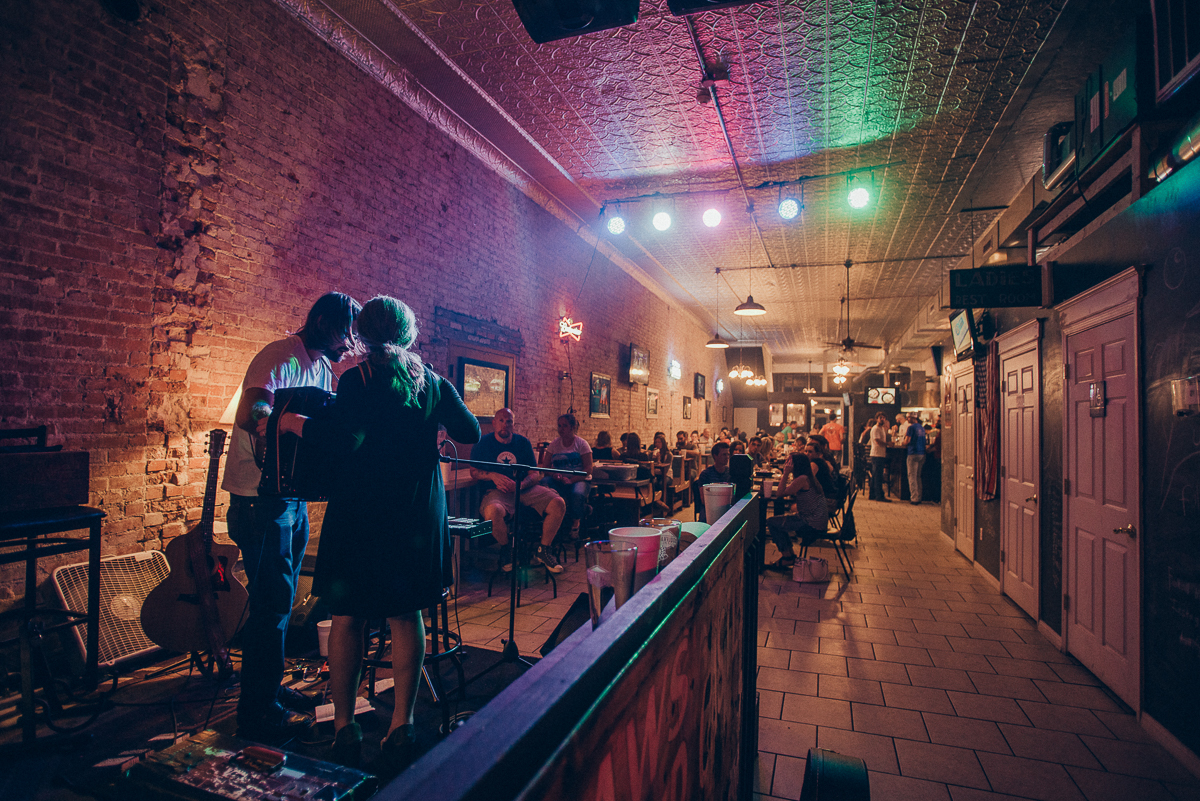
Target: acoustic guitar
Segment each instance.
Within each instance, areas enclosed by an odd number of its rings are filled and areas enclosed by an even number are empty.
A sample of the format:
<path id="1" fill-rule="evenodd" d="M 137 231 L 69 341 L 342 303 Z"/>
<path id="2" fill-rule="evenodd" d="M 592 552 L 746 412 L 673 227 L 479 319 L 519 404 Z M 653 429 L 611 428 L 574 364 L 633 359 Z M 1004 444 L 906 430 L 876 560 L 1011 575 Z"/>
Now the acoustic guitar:
<path id="1" fill-rule="evenodd" d="M 165 549 L 171 572 L 147 597 L 142 606 L 141 621 L 146 636 L 157 645 L 172 651 L 198 653 L 207 651 L 211 666 L 224 675 L 231 669 L 227 644 L 241 625 L 248 598 L 247 590 L 231 572 L 240 554 L 237 546 L 213 543 L 213 524 L 219 462 L 224 450 L 226 433 L 222 428 L 210 431 L 208 471 L 202 515 L 199 524 L 186 534 L 171 541 Z"/>

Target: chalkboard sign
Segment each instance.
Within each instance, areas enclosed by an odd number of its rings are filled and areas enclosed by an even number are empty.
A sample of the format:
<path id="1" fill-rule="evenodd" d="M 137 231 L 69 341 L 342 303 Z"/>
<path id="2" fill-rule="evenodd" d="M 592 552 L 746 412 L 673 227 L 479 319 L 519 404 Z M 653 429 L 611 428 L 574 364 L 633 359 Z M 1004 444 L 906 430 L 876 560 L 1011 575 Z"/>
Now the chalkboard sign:
<path id="1" fill-rule="evenodd" d="M 1042 302 L 1042 286 L 1040 267 L 1023 265 L 1000 266 L 950 271 L 950 308 L 990 308 L 1040 306 Z"/>

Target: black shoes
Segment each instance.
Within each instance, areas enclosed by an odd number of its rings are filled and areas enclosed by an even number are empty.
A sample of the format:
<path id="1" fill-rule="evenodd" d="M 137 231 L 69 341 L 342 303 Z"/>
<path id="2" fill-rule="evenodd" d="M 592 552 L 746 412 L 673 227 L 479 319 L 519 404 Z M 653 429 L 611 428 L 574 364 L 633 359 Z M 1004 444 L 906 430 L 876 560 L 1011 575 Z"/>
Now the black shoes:
<path id="1" fill-rule="evenodd" d="M 291 711 L 275 703 L 266 713 L 247 719 L 239 715 L 237 736 L 256 742 L 271 745 L 280 745 L 307 731 L 312 727 L 314 720 L 312 716 L 304 713 Z"/>
<path id="2" fill-rule="evenodd" d="M 349 768 L 358 769 L 361 763 L 361 753 L 363 736 L 361 727 L 355 720 L 336 732 L 331 748 L 330 757 L 331 761 Z"/>
<path id="3" fill-rule="evenodd" d="M 564 568 L 552 551 L 543 545 L 539 545 L 531 561 L 535 563 L 540 563 L 551 573 L 559 574 L 563 572 Z"/>
<path id="4" fill-rule="evenodd" d="M 281 706 L 294 712 L 310 712 L 316 709 L 321 703 L 320 698 L 307 695 L 290 687 L 281 686 L 277 695 L 277 700 Z"/>
<path id="5" fill-rule="evenodd" d="M 372 772 L 376 773 L 383 781 L 394 777 L 407 768 L 418 757 L 416 732 L 414 724 L 407 724 L 392 731 L 381 744 L 381 750 L 378 762 L 373 768 Z"/>

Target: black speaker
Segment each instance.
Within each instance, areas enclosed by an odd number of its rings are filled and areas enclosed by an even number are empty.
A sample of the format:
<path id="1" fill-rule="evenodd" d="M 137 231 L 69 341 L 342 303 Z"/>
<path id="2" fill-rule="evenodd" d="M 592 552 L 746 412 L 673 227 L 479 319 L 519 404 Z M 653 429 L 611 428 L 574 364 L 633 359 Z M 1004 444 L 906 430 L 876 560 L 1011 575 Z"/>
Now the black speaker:
<path id="1" fill-rule="evenodd" d="M 761 0 L 668 0 L 668 5 L 673 15 L 680 16 L 727 8 L 752 4 Z"/>
<path id="2" fill-rule="evenodd" d="M 637 21 L 639 12 L 639 0 L 513 0 L 515 8 L 526 30 L 533 41 L 538 44 L 632 24 Z"/>

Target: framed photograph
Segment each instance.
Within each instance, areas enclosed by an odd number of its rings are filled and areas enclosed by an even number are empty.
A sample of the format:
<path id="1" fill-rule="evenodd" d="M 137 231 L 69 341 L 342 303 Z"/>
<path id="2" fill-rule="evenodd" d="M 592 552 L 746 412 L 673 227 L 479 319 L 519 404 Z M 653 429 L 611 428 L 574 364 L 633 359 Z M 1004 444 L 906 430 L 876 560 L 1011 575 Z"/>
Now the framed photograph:
<path id="1" fill-rule="evenodd" d="M 727 406 L 723 405 L 721 407 L 721 420 L 723 423 L 727 421 Z"/>
<path id="2" fill-rule="evenodd" d="M 687 420 L 691 419 L 692 398 L 685 396 L 683 399 L 683 419 Z"/>
<path id="3" fill-rule="evenodd" d="M 598 418 L 610 418 L 611 390 L 611 380 L 610 376 L 593 372 L 590 379 L 590 401 L 589 408 L 591 417 Z"/>
<path id="4" fill-rule="evenodd" d="M 631 342 L 630 350 L 629 382 L 632 384 L 640 384 L 647 385 L 650 379 L 649 360 L 649 351 Z"/>
<path id="5" fill-rule="evenodd" d="M 705 400 L 705 417 L 704 421 L 706 424 L 711 423 L 711 401 Z"/>
<path id="6" fill-rule="evenodd" d="M 510 406 L 511 380 L 510 369 L 508 365 L 460 356 L 457 361 L 457 387 L 463 400 L 469 411 L 482 420 L 488 420 L 500 409 Z"/>
<path id="7" fill-rule="evenodd" d="M 693 396 L 697 399 L 704 399 L 705 397 L 706 382 L 705 375 L 700 373 L 694 373 L 694 389 Z"/>
<path id="8" fill-rule="evenodd" d="M 659 390 L 647 387 L 646 394 L 646 415 L 647 419 L 655 419 L 659 417 Z"/>

